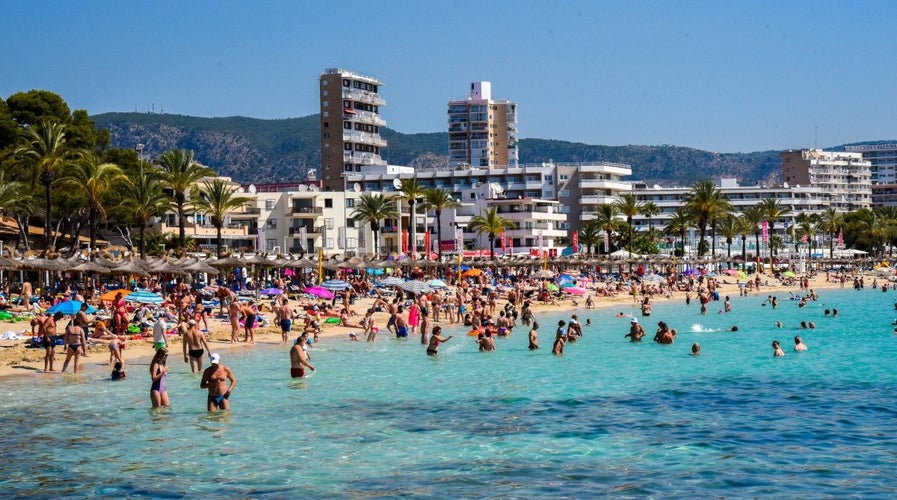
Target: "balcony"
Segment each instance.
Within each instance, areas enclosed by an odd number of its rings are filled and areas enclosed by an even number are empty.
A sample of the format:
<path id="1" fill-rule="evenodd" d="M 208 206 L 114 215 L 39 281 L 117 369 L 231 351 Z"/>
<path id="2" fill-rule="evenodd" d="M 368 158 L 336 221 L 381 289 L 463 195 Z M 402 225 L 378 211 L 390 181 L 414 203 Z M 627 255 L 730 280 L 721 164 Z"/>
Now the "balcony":
<path id="1" fill-rule="evenodd" d="M 307 237 L 313 237 L 320 236 L 321 231 L 321 227 L 307 226 L 289 226 L 289 235 L 292 237 L 296 237 L 300 235 L 303 228 L 305 228 Z"/>
<path id="2" fill-rule="evenodd" d="M 624 182 L 605 179 L 599 179 L 595 178 L 591 179 L 587 178 L 582 178 L 579 182 L 579 189 L 599 189 L 626 192 L 630 192 L 632 189 L 631 184 Z"/>
<path id="3" fill-rule="evenodd" d="M 387 125 L 385 121 L 379 114 L 365 111 L 355 110 L 355 113 L 344 113 L 343 119 L 382 127 Z"/>
<path id="4" fill-rule="evenodd" d="M 297 207 L 292 207 L 291 211 L 286 214 L 291 215 L 295 217 L 308 216 L 317 216 L 323 214 L 323 208 L 319 207 L 304 207 L 301 206 Z"/>
<path id="5" fill-rule="evenodd" d="M 386 106 L 386 101 L 377 93 L 356 89 L 349 89 L 343 88 L 342 93 L 342 99 L 349 99 L 377 106 Z"/>
<path id="6" fill-rule="evenodd" d="M 343 158 L 343 162 L 359 165 L 387 165 L 386 161 L 382 159 L 379 155 L 372 153 L 344 152 Z"/>
<path id="7" fill-rule="evenodd" d="M 347 142 L 351 142 L 367 144 L 382 147 L 386 147 L 388 142 L 378 134 L 356 131 L 344 130 L 343 136 L 343 140 Z"/>
<path id="8" fill-rule="evenodd" d="M 619 177 L 632 175 L 631 166 L 626 164 L 605 162 L 606 163 L 586 164 L 580 164 L 579 169 L 582 174 L 594 173 L 599 174 L 606 174 Z"/>

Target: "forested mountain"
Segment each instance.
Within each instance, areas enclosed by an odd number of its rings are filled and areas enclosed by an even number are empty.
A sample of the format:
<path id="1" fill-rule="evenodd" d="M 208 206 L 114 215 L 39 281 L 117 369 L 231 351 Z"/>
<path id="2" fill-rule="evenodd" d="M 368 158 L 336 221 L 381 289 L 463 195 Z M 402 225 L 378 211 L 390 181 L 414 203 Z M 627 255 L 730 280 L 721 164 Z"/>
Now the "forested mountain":
<path id="1" fill-rule="evenodd" d="M 308 170 L 320 168 L 319 116 L 315 115 L 291 119 L 269 120 L 240 117 L 204 118 L 166 114 L 136 113 L 107 113 L 93 116 L 98 128 L 109 129 L 113 147 L 133 148 L 138 144 L 144 144 L 144 154 L 153 157 L 167 150 L 181 148 L 194 150 L 199 161 L 214 168 L 218 173 L 242 182 L 266 182 L 289 181 L 304 177 Z M 633 175 L 629 179 L 669 185 L 688 185 L 697 180 L 722 176 L 737 177 L 744 186 L 762 182 L 776 182 L 780 176 L 780 160 L 777 151 L 746 153 L 717 153 L 676 146 L 604 146 L 543 139 L 521 139 L 520 144 L 520 161 L 525 163 L 605 161 L 624 163 L 632 165 Z M 403 134 L 386 128 L 382 134 L 389 144 L 382 156 L 391 164 L 416 166 L 447 163 L 447 133 Z"/>

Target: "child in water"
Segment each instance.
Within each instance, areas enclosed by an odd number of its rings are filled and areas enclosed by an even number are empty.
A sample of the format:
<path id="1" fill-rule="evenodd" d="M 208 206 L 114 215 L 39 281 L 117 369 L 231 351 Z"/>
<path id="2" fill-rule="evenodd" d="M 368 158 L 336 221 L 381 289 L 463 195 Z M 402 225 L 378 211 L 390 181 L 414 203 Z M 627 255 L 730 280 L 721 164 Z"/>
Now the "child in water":
<path id="1" fill-rule="evenodd" d="M 126 373 L 122 367 L 122 362 L 116 362 L 113 367 L 111 375 L 111 380 L 118 380 L 126 378 Z"/>

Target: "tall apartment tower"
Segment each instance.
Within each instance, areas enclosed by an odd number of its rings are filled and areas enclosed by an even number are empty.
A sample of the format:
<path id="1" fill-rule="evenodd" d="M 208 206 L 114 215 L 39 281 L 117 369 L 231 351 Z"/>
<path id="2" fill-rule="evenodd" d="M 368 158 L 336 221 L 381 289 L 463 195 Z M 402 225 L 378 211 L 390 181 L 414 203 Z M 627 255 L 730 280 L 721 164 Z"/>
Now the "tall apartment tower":
<path id="1" fill-rule="evenodd" d="M 863 158 L 863 154 L 856 152 L 847 152 L 825 151 L 821 149 L 786 150 L 780 153 L 782 160 L 782 174 L 784 181 L 792 185 L 807 186 L 821 188 L 829 195 L 830 205 L 842 213 L 870 207 L 872 194 L 871 169 L 871 162 Z"/>
<path id="2" fill-rule="evenodd" d="M 469 98 L 462 100 L 451 100 L 448 104 L 449 144 L 449 166 L 468 165 L 475 167 L 503 168 L 518 166 L 518 141 L 516 104 L 510 101 L 494 101 L 491 97 L 491 83 L 484 81 L 471 83 Z"/>
<path id="3" fill-rule="evenodd" d="M 379 89 L 383 84 L 373 77 L 360 75 L 340 68 L 329 68 L 320 75 L 321 167 L 323 186 L 325 190 L 344 191 L 344 174 L 364 172 L 370 166 L 384 168 L 387 162 L 381 158 L 381 150 L 388 144 L 380 135 L 380 130 L 387 125 L 379 114 L 380 108 L 386 104 L 379 94 Z"/>

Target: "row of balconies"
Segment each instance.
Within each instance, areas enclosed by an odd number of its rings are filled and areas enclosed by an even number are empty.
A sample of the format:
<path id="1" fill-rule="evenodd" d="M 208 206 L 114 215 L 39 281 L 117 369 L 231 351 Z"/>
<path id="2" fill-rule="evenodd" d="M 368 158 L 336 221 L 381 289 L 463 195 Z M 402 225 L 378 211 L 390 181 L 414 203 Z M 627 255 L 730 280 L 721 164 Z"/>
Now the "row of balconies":
<path id="1" fill-rule="evenodd" d="M 373 153 L 349 152 L 344 152 L 343 157 L 343 162 L 361 165 L 385 165 L 388 163 L 381 158 L 379 154 Z"/>
<path id="2" fill-rule="evenodd" d="M 385 106 L 386 102 L 378 93 L 358 89 L 342 88 L 342 99 L 349 99 L 370 104 L 377 106 Z"/>
<path id="3" fill-rule="evenodd" d="M 369 124 L 379 126 L 386 126 L 386 122 L 379 114 L 371 112 L 357 110 L 353 113 L 348 113 L 344 112 L 343 119 L 347 121 L 351 121 Z"/>
<path id="4" fill-rule="evenodd" d="M 387 147 L 387 141 L 378 134 L 353 130 L 344 130 L 343 135 L 343 141 L 346 142 L 360 143 L 383 147 Z"/>

